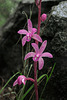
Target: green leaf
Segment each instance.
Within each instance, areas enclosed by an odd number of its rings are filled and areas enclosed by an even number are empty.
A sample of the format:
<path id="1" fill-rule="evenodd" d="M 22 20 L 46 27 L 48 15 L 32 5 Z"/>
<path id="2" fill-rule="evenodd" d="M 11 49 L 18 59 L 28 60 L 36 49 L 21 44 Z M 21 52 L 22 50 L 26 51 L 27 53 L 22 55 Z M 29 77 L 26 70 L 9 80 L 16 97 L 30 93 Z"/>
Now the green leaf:
<path id="1" fill-rule="evenodd" d="M 51 77 L 55 67 L 56 63 L 55 63 L 53 67 L 49 76 L 46 81 L 45 85 L 41 93 L 40 97 L 41 98 L 45 89 L 48 82 Z M 41 100 L 42 99 L 40 99 L 40 100 Z"/>
<path id="2" fill-rule="evenodd" d="M 0 91 L 0 94 L 8 84 L 16 75 L 20 73 L 21 72 L 18 72 L 12 76 L 3 87 Z"/>
<path id="3" fill-rule="evenodd" d="M 49 80 L 51 77 L 53 72 L 56 65 L 56 63 L 55 63 L 49 76 Z"/>

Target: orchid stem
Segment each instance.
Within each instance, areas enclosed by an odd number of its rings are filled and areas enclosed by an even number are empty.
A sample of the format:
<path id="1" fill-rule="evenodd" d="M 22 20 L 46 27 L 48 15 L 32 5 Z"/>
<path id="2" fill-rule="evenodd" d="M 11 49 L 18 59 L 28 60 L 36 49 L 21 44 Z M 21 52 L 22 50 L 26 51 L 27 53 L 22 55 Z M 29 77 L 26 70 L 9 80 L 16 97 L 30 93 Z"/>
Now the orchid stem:
<path id="1" fill-rule="evenodd" d="M 36 6 L 38 6 L 38 0 L 35 0 Z"/>
<path id="2" fill-rule="evenodd" d="M 37 62 L 34 62 L 34 77 L 35 83 L 34 81 L 35 90 L 36 100 L 38 100 L 38 93 L 37 80 Z"/>
<path id="3" fill-rule="evenodd" d="M 37 80 L 37 62 L 34 62 L 34 80 L 35 80 L 34 84 L 35 88 L 36 100 L 38 100 L 38 93 Z M 40 1 L 38 5 L 37 4 L 38 10 L 38 27 L 37 34 L 40 35 L 40 29 L 41 19 L 40 15 L 41 17 L 41 0 Z M 36 41 L 35 42 L 38 46 L 38 41 Z M 34 0 L 37 1 L 38 1 L 39 0 Z M 35 1 L 35 3 L 36 3 L 36 2 Z M 38 3 L 39 2 L 37 2 L 37 3 Z"/>
<path id="4" fill-rule="evenodd" d="M 31 80 L 29 81 L 35 82 L 35 80 L 31 78 L 27 78 L 26 80 Z"/>

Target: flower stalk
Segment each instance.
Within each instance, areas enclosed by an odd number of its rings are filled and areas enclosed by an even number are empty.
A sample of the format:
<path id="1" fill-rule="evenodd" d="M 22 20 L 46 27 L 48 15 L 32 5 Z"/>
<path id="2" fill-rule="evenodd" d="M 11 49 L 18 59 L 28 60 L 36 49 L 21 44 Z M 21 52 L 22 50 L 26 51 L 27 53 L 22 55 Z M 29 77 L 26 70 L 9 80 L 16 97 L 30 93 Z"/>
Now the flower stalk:
<path id="1" fill-rule="evenodd" d="M 38 6 L 38 0 L 35 0 L 36 6 Z"/>
<path id="2" fill-rule="evenodd" d="M 36 100 L 38 100 L 38 93 L 37 80 L 37 62 L 34 62 L 34 77 L 35 83 L 34 81 L 35 90 Z"/>
<path id="3" fill-rule="evenodd" d="M 41 0 L 40 1 L 38 5 L 38 0 L 35 0 L 36 5 L 38 8 L 38 28 L 37 33 L 39 36 L 40 33 L 40 29 L 41 19 L 40 15 L 41 17 Z M 34 83 L 35 88 L 36 100 L 38 100 L 38 93 L 37 80 L 37 62 L 34 62 L 34 78 L 35 82 Z M 35 42 L 38 46 L 38 41 L 35 40 Z"/>

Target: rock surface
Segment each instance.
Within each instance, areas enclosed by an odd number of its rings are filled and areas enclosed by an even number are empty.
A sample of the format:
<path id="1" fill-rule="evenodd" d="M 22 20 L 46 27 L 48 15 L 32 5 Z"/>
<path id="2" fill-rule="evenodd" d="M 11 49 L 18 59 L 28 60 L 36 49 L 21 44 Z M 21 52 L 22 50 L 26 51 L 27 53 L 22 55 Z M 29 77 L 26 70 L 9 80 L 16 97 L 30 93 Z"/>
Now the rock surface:
<path id="1" fill-rule="evenodd" d="M 51 15 L 48 21 L 46 28 L 44 29 L 44 33 L 42 33 L 46 36 L 44 37 L 51 39 L 52 49 L 56 51 L 54 52 L 58 52 L 58 54 L 62 56 L 62 52 L 64 56 L 64 52 L 65 52 L 65 56 L 67 56 L 66 54 L 67 50 L 67 33 L 66 35 L 67 29 L 67 1 L 65 1 L 60 3 L 58 4 L 60 5 L 52 7 L 51 14 Z"/>
<path id="2" fill-rule="evenodd" d="M 67 18 L 67 2 L 65 1 L 66 2 L 62 2 L 57 6 L 52 7 L 52 11 L 53 9 L 52 14 L 54 16 L 56 16 L 60 18 Z"/>
<path id="3" fill-rule="evenodd" d="M 67 74 L 66 76 L 67 72 L 67 66 L 66 68 L 67 59 L 67 1 L 65 1 L 60 3 L 56 6 L 52 7 L 51 13 L 51 17 L 50 17 L 46 27 L 44 30 L 44 32 L 43 36 L 44 34 L 43 38 L 45 35 L 46 40 L 47 38 L 49 43 L 48 44 L 49 46 L 50 44 L 49 49 L 51 49 L 54 56 L 54 62 L 56 62 L 56 66 L 54 71 L 54 75 L 48 84 L 46 89 L 45 98 L 48 100 L 66 100 L 67 98 L 67 94 L 66 92 L 67 88 L 66 84 L 67 80 Z"/>
<path id="4" fill-rule="evenodd" d="M 35 0 L 24 0 L 22 1 L 23 3 L 34 3 Z M 47 2 L 47 1 L 63 1 L 63 0 L 42 0 L 42 2 L 46 1 Z M 65 1 L 65 0 L 64 1 Z"/>

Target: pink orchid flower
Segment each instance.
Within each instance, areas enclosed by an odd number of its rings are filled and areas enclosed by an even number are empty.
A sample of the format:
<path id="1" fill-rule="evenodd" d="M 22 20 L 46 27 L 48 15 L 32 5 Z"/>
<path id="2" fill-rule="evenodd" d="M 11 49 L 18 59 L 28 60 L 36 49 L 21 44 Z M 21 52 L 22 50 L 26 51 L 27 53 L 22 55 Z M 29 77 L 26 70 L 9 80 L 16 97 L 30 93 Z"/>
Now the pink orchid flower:
<path id="1" fill-rule="evenodd" d="M 18 85 L 16 84 L 21 85 L 23 83 L 25 85 L 26 80 L 31 80 L 29 81 L 35 82 L 35 80 L 31 78 L 27 78 L 23 75 L 20 75 L 13 84 L 13 86 Z"/>
<path id="2" fill-rule="evenodd" d="M 40 71 L 43 67 L 44 63 L 44 61 L 42 57 L 44 57 L 53 58 L 52 54 L 48 52 L 43 53 L 44 49 L 45 49 L 47 44 L 47 40 L 45 40 L 42 44 L 39 50 L 37 43 L 36 45 L 36 43 L 32 43 L 32 47 L 35 49 L 35 52 L 30 52 L 27 54 L 26 55 L 24 59 L 26 60 L 28 58 L 33 57 L 33 61 L 36 62 L 38 61 L 39 63 L 39 69 Z"/>
<path id="3" fill-rule="evenodd" d="M 36 34 L 33 33 L 37 32 L 37 29 L 36 28 L 32 28 L 32 23 L 30 19 L 28 19 L 28 31 L 27 31 L 24 29 L 19 30 L 18 33 L 21 34 L 27 35 L 23 37 L 22 42 L 23 47 L 24 46 L 27 40 L 28 43 L 31 39 L 32 38 L 40 42 L 42 42 L 42 40 L 40 36 Z"/>

